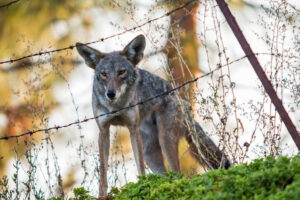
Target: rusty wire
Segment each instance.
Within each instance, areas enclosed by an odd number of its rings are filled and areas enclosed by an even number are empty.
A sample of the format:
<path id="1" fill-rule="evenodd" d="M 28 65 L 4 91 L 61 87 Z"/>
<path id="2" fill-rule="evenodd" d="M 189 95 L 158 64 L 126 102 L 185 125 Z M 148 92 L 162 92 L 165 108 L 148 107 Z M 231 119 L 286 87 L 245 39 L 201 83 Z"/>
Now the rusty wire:
<path id="1" fill-rule="evenodd" d="M 12 1 L 6 4 L 0 5 L 0 8 L 5 8 L 6 7 L 7 8 L 12 5 L 20 1 L 21 0 L 15 0 L 13 1 Z"/>
<path id="2" fill-rule="evenodd" d="M 8 136 L 1 137 L 0 140 L 6 140 L 14 138 L 17 138 L 28 135 L 32 135 L 39 132 L 47 132 L 51 130 L 57 130 L 75 125 L 84 123 L 101 117 L 113 114 L 119 112 L 123 110 L 130 109 L 139 105 L 142 105 L 157 98 L 159 98 L 175 92 L 177 90 L 178 90 L 187 85 L 195 82 L 203 78 L 213 74 L 215 72 L 224 67 L 228 66 L 232 64 L 240 61 L 252 55 L 245 55 L 228 63 L 224 65 L 222 65 L 218 64 L 216 68 L 213 70 L 195 78 L 191 80 L 187 81 L 180 85 L 172 89 L 166 91 L 157 95 L 151 97 L 142 101 L 138 102 L 135 104 L 120 108 L 120 109 L 105 113 L 92 117 L 83 119 L 85 120 L 75 121 L 68 124 L 59 126 L 55 126 L 47 128 L 40 129 L 28 131 L 24 133 L 18 135 Z M 255 53 L 253 54 L 257 55 L 260 53 Z"/>
<path id="3" fill-rule="evenodd" d="M 151 19 L 146 22 L 142 23 L 141 24 L 113 35 L 101 38 L 97 40 L 85 43 L 82 43 L 86 45 L 102 42 L 111 38 L 113 38 L 124 34 L 130 31 L 135 31 L 135 30 L 144 26 L 148 24 L 163 18 L 169 16 L 174 13 L 186 7 L 197 0 L 191 0 L 181 6 L 174 9 L 158 17 Z M 45 54 L 49 54 L 67 50 L 73 50 L 73 49 L 76 45 L 74 44 L 67 47 L 60 48 L 52 50 L 44 51 L 42 51 L 24 56 L 19 58 L 6 60 L 7 61 L 0 61 L 0 64 L 13 63 L 27 58 L 44 55 Z"/>
<path id="4" fill-rule="evenodd" d="M 176 92 L 174 91 L 178 90 L 187 85 L 195 82 L 204 77 L 211 75 L 216 71 L 228 65 L 218 65 L 215 69 L 203 75 L 197 77 L 191 80 L 187 81 L 180 85 L 164 92 L 151 97 L 144 100 L 128 106 L 120 108 L 120 109 L 105 113 L 92 117 L 83 119 L 79 121 L 75 121 L 65 125 L 57 126 L 57 125 L 52 127 L 34 130 L 29 131 L 18 135 L 16 135 L 1 137 L 0 140 L 6 140 L 14 138 L 17 138 L 28 135 L 32 135 L 39 132 L 48 132 L 51 130 L 58 130 L 64 128 L 69 127 L 73 125 L 80 124 L 99 118 L 105 116 L 120 112 L 121 111 L 125 110 L 130 109 L 139 105 L 143 106 L 142 105 L 157 98 L 159 98 L 170 94 Z"/>

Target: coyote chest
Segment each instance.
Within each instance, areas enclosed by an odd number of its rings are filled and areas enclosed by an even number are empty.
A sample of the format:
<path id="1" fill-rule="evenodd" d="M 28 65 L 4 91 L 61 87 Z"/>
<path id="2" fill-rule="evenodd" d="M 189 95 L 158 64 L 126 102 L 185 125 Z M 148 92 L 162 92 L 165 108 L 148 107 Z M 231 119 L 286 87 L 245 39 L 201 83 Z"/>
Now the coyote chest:
<path id="1" fill-rule="evenodd" d="M 136 123 L 137 117 L 137 115 L 135 109 L 127 109 L 126 111 L 124 110 L 97 118 L 97 122 L 99 125 L 106 126 L 113 125 L 118 126 L 116 125 L 123 126 L 128 126 Z M 96 116 L 117 110 L 118 109 L 109 109 L 102 107 L 102 109 L 99 109 L 99 105 L 97 106 L 93 106 L 94 114 Z"/>

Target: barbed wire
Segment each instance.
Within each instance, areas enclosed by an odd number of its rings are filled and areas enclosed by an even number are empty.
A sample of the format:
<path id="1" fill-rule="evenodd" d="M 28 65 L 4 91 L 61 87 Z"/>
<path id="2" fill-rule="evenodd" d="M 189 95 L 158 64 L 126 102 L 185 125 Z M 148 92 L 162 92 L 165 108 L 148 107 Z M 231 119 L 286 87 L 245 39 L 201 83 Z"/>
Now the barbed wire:
<path id="1" fill-rule="evenodd" d="M 34 66 L 51 62 L 52 60 L 51 58 L 40 61 L 32 61 L 26 60 L 22 62 L 17 63 L 17 64 L 6 67 L 0 67 L 0 71 L 6 73 L 13 72 L 19 70 L 23 70 L 21 69 L 28 68 Z M 300 56 L 292 55 L 285 55 L 278 53 L 272 53 L 260 52 L 258 53 L 254 53 L 254 55 L 259 56 L 263 55 L 267 56 L 271 56 L 282 57 L 292 59 L 300 59 Z M 144 60 L 146 57 L 146 59 L 156 55 L 160 53 L 165 53 L 165 49 L 159 49 L 161 50 L 151 52 L 143 56 Z M 64 58 L 64 60 L 72 63 L 72 65 L 77 65 L 83 63 L 83 61 L 76 59 L 72 59 Z M 244 57 L 240 57 L 239 60 L 234 60 L 237 61 L 241 60 L 248 56 L 242 56 Z"/>
<path id="2" fill-rule="evenodd" d="M 16 135 L 1 137 L 0 140 L 6 140 L 14 138 L 17 138 L 28 135 L 32 136 L 34 134 L 40 132 L 48 132 L 51 130 L 57 130 L 75 125 L 80 124 L 105 116 L 117 113 L 124 110 L 130 109 L 139 105 L 142 105 L 157 98 L 159 98 L 170 94 L 178 90 L 187 85 L 195 82 L 202 78 L 203 78 L 212 74 L 223 67 L 227 66 L 227 64 L 225 65 L 219 65 L 213 70 L 203 75 L 197 77 L 191 80 L 187 81 L 180 85 L 164 92 L 151 97 L 144 100 L 128 106 L 120 108 L 120 109 L 98 115 L 93 117 L 87 118 L 83 119 L 85 120 L 75 121 L 73 122 L 65 125 L 57 126 L 52 126 L 54 127 L 40 129 L 26 132 L 19 135 Z"/>
<path id="3" fill-rule="evenodd" d="M 12 5 L 20 1 L 21 0 L 16 0 L 12 1 L 6 4 L 2 5 L 0 5 L 0 8 L 2 8 L 6 7 L 7 8 Z"/>
<path id="4" fill-rule="evenodd" d="M 55 126 L 48 128 L 40 129 L 32 131 L 29 131 L 18 135 L 8 136 L 1 137 L 0 140 L 6 140 L 14 138 L 17 138 L 28 135 L 32 135 L 39 132 L 47 132 L 51 130 L 57 130 L 75 125 L 84 123 L 101 117 L 119 112 L 123 110 L 129 109 L 139 105 L 143 105 L 143 104 L 153 100 L 160 97 L 165 96 L 178 90 L 187 85 L 195 82 L 202 78 L 206 77 L 213 74 L 216 71 L 224 67 L 228 66 L 232 64 L 240 61 L 250 56 L 254 55 L 265 54 L 263 53 L 253 53 L 255 54 L 247 55 L 243 56 L 239 58 L 225 64 L 224 65 L 218 64 L 216 68 L 213 70 L 195 78 L 191 80 L 187 81 L 180 85 L 174 88 L 144 100 L 132 105 L 127 106 L 113 111 L 101 114 L 97 116 L 83 119 L 85 120 L 75 121 L 73 122 L 68 124 L 59 126 Z"/>
<path id="5" fill-rule="evenodd" d="M 88 45 L 96 43 L 102 42 L 111 38 L 113 38 L 124 34 L 131 31 L 135 31 L 135 30 L 144 26 L 148 24 L 163 18 L 169 16 L 175 12 L 176 12 L 186 7 L 197 0 L 191 0 L 181 6 L 174 9 L 158 17 L 148 20 L 148 21 L 134 27 L 125 30 L 116 34 L 101 38 L 97 40 L 90 42 L 84 43 L 82 44 Z M 75 44 L 67 47 L 60 48 L 52 50 L 44 51 L 42 51 L 24 56 L 19 58 L 6 60 L 7 61 L 1 61 L 0 64 L 12 63 L 32 57 L 39 56 L 46 54 L 49 54 L 67 50 L 73 50 L 74 46 L 75 47 L 77 46 Z"/>

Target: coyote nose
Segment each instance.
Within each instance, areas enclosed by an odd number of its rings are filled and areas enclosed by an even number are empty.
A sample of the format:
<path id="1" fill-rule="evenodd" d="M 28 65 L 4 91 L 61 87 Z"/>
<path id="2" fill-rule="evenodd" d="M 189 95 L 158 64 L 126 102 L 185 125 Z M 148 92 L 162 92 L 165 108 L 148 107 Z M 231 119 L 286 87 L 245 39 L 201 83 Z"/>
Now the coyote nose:
<path id="1" fill-rule="evenodd" d="M 115 96 L 116 95 L 114 90 L 108 90 L 106 94 L 110 99 L 113 99 Z"/>

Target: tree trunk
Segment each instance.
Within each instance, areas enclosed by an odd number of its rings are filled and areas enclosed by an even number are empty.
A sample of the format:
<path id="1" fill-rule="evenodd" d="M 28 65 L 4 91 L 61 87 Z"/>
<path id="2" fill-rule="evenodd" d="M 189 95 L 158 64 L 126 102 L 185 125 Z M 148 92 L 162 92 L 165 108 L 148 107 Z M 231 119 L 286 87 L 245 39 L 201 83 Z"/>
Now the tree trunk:
<path id="1" fill-rule="evenodd" d="M 175 84 L 178 85 L 183 83 L 184 81 L 192 79 L 194 76 L 200 72 L 198 65 L 198 51 L 199 43 L 196 34 L 196 15 L 199 4 L 198 2 L 189 5 L 184 9 L 182 9 L 174 13 L 171 17 L 170 33 L 167 45 L 167 52 L 169 68 L 173 78 Z M 187 92 L 181 92 L 181 96 L 185 99 L 190 101 L 193 106 L 192 99 L 195 88 L 195 84 L 190 84 Z"/>

